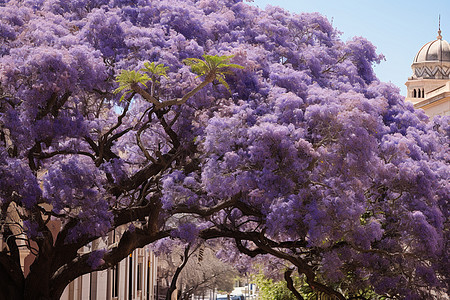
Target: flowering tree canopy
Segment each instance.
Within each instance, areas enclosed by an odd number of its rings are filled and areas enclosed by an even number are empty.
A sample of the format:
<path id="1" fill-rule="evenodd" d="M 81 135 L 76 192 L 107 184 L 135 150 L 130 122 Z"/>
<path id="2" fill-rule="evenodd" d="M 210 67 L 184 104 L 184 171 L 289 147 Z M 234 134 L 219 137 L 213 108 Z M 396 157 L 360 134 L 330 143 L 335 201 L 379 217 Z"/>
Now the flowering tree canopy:
<path id="1" fill-rule="evenodd" d="M 449 263 L 448 251 L 449 139 L 449 118 L 429 119 L 403 100 L 396 87 L 378 81 L 371 66 L 382 58 L 365 38 L 355 38 L 344 43 L 326 18 L 316 13 L 295 15 L 274 6 L 261 10 L 238 0 L 38 0 L 0 1 L 0 181 L 1 232 L 7 245 L 0 254 L 0 299 L 58 299 L 69 282 L 82 274 L 111 267 L 135 249 L 169 236 L 191 242 L 200 237 L 204 239 L 224 237 L 234 241 L 235 252 L 254 257 L 269 255 L 285 261 L 290 266 L 286 278 L 295 270 L 313 290 L 345 300 L 368 288 L 385 297 L 415 299 L 438 298 L 447 292 Z M 80 251 L 118 227 L 124 229 L 119 242 L 94 251 Z M 36 256 L 26 277 L 21 269 L 19 253 L 26 246 Z M 57 234 L 50 232 L 51 224 L 59 224 Z"/>

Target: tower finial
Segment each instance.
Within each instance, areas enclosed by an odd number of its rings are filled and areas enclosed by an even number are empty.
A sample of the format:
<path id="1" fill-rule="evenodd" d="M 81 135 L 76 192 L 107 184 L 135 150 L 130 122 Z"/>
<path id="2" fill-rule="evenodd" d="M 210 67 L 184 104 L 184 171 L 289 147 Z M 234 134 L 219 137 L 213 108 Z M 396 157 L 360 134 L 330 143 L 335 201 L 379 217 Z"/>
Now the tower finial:
<path id="1" fill-rule="evenodd" d="M 440 13 L 439 15 L 439 23 L 438 34 L 437 39 L 442 40 L 441 32 L 440 25 Z"/>

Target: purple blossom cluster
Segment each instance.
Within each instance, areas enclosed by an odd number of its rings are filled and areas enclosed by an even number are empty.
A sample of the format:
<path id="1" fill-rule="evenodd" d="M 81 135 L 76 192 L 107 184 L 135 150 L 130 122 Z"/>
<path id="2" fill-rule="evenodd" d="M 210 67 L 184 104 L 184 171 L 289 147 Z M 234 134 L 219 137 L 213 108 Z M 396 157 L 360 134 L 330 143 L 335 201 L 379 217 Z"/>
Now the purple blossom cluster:
<path id="1" fill-rule="evenodd" d="M 77 219 L 77 224 L 70 230 L 66 239 L 69 241 L 75 241 L 84 235 L 93 236 L 106 234 L 110 228 L 113 216 L 109 208 L 108 199 L 105 195 L 106 191 L 102 188 L 103 184 L 102 180 L 103 176 L 92 164 L 88 159 L 79 159 L 74 157 L 66 160 L 54 162 L 43 177 L 43 196 L 52 206 L 52 210 L 57 214 L 63 214 L 68 217 Z"/>
<path id="2" fill-rule="evenodd" d="M 103 257 L 106 251 L 102 250 L 95 250 L 90 253 L 88 258 L 87 259 L 87 264 L 89 264 L 93 270 L 94 270 L 99 267 L 103 262 L 104 264 Z"/>
<path id="3" fill-rule="evenodd" d="M 178 228 L 172 231 L 171 236 L 174 237 L 178 238 L 182 241 L 186 243 L 191 243 L 195 241 L 195 238 L 199 231 L 199 230 L 196 225 L 196 224 L 189 222 L 185 223 L 179 223 Z"/>

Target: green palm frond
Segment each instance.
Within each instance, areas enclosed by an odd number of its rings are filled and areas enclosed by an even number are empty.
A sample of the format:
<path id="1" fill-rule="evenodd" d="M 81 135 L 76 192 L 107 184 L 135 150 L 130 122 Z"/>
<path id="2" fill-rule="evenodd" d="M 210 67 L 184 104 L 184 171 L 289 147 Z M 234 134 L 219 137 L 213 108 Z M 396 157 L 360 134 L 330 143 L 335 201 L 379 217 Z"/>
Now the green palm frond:
<path id="1" fill-rule="evenodd" d="M 215 74 L 215 78 L 219 83 L 223 85 L 230 91 L 229 85 L 225 82 L 225 75 L 233 74 L 233 71 L 230 69 L 244 69 L 244 67 L 240 65 L 230 63 L 230 59 L 234 56 L 233 55 L 227 56 L 209 55 L 203 54 L 203 59 L 193 58 L 188 58 L 183 61 L 186 65 L 190 66 L 192 71 L 198 75 L 198 77 L 202 76 L 206 76 L 211 74 Z"/>
<path id="2" fill-rule="evenodd" d="M 140 69 L 140 71 L 144 72 L 149 74 L 153 81 L 153 77 L 156 82 L 158 80 L 156 79 L 162 76 L 164 76 L 166 78 L 168 78 L 167 73 L 167 69 L 168 71 L 169 67 L 164 65 L 165 64 L 155 64 L 155 62 L 149 63 L 150 62 L 145 62 L 144 64 L 144 68 Z"/>
<path id="3" fill-rule="evenodd" d="M 125 95 L 131 92 L 132 92 L 131 87 L 134 84 L 140 83 L 146 87 L 146 83 L 151 80 L 150 79 L 147 74 L 143 74 L 138 71 L 131 70 L 133 71 L 122 70 L 118 76 L 117 76 L 115 81 L 119 83 L 119 87 L 115 90 L 114 91 L 115 94 L 125 91 L 122 96 L 120 100 L 121 101 L 124 99 Z"/>
<path id="4" fill-rule="evenodd" d="M 192 72 L 200 76 L 206 75 L 208 73 L 209 69 L 209 68 L 205 61 L 202 60 L 197 58 L 188 58 L 182 61 L 187 65 L 191 67 Z"/>

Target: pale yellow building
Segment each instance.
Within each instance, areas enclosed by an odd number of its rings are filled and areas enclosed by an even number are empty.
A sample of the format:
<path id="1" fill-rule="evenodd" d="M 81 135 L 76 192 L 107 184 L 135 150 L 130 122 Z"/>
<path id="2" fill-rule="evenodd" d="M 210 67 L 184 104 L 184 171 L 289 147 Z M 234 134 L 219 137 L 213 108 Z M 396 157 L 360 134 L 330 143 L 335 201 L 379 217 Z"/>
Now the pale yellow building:
<path id="1" fill-rule="evenodd" d="M 157 256 L 147 247 L 136 249 L 126 258 L 121 261 L 111 269 L 89 273 L 77 278 L 67 286 L 60 300 L 152 300 L 157 299 Z M 100 249 L 108 247 L 104 240 L 99 239 L 93 242 L 90 249 L 85 247 L 86 252 L 96 249 Z M 120 229 L 109 234 L 106 243 L 112 245 L 114 241 L 119 239 L 122 233 Z"/>
<path id="2" fill-rule="evenodd" d="M 60 300 L 152 300 L 157 299 L 158 288 L 157 281 L 157 271 L 158 259 L 148 246 L 147 247 L 135 249 L 129 256 L 121 261 L 111 269 L 89 273 L 77 278 L 67 286 Z M 28 275 L 30 267 L 36 256 L 29 251 L 25 244 L 26 237 L 22 231 L 23 226 L 14 203 L 8 209 L 8 213 L 4 221 L 0 220 L 0 225 L 3 223 L 7 224 L 12 234 L 22 239 L 17 240 L 20 248 L 20 262 L 25 277 Z M 109 233 L 107 239 L 99 239 L 84 247 L 79 254 L 114 246 L 126 228 L 126 225 Z M 61 223 L 58 221 L 50 221 L 48 224 L 55 240 L 60 228 Z M 2 239 L 0 234 L 0 252 L 7 247 L 6 241 Z M 32 241 L 31 241 L 33 248 L 38 246 Z M 0 226 L 0 232 L 1 234 L 4 227 Z"/>
<path id="3" fill-rule="evenodd" d="M 412 68 L 413 74 L 405 84 L 407 87 L 407 94 L 406 101 L 411 101 L 416 109 L 423 109 L 428 116 L 432 117 L 436 115 L 450 115 L 450 46 L 448 42 L 442 38 L 441 31 L 439 28 L 436 40 L 426 43 L 418 52 L 413 61 Z"/>

